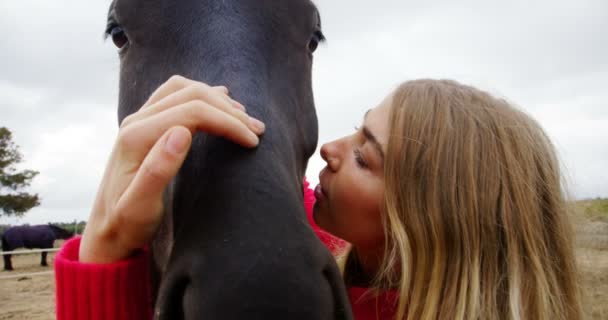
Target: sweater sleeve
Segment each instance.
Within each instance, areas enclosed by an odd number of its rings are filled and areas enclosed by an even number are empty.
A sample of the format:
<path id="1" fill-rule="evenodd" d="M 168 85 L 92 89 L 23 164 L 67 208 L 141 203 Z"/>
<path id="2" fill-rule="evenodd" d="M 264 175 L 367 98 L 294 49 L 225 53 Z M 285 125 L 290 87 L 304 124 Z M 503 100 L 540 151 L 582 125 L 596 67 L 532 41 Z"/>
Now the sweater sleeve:
<path id="1" fill-rule="evenodd" d="M 316 200 L 313 189 L 311 189 L 310 185 L 306 178 L 304 178 L 303 188 L 304 196 L 304 204 L 309 224 L 318 237 L 333 254 L 338 254 L 347 246 L 347 242 L 325 231 L 318 226 L 315 222 L 313 218 L 313 210 L 314 204 Z"/>
<path id="2" fill-rule="evenodd" d="M 81 238 L 77 237 L 66 242 L 55 258 L 54 263 L 56 287 L 56 319 L 60 320 L 87 319 L 97 320 L 106 319 L 138 319 L 147 320 L 152 319 L 152 309 L 149 272 L 149 254 L 147 250 L 142 250 L 126 260 L 109 264 L 90 264 L 78 262 L 79 247 Z"/>

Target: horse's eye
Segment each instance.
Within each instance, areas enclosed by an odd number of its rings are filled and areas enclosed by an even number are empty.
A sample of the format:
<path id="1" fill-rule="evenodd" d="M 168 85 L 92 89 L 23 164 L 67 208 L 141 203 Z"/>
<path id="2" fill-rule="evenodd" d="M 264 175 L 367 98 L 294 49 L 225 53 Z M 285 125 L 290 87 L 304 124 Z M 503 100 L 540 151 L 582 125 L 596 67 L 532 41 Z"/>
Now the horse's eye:
<path id="1" fill-rule="evenodd" d="M 112 38 L 113 43 L 115 44 L 118 49 L 122 49 L 128 44 L 129 40 L 124 31 L 120 26 L 114 26 L 109 30 L 109 34 Z"/>
<path id="2" fill-rule="evenodd" d="M 311 40 L 309 44 L 309 48 L 310 52 L 314 52 L 317 49 L 318 45 L 318 41 L 314 40 L 316 39 L 311 39 Z"/>
<path id="3" fill-rule="evenodd" d="M 313 35 L 309 43 L 308 47 L 310 52 L 313 53 L 317 48 L 320 42 L 324 41 L 325 38 L 324 37 L 323 33 L 320 31 L 316 31 Z"/>

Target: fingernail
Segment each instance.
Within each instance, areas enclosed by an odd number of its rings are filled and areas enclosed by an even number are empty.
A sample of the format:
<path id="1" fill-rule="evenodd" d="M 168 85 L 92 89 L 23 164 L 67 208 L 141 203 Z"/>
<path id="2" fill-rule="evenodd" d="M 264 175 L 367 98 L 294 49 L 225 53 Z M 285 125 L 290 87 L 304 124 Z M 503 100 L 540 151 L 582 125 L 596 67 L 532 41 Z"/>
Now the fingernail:
<path id="1" fill-rule="evenodd" d="M 246 112 L 246 108 L 240 103 L 236 101 L 231 99 L 232 101 L 233 106 L 245 112 Z"/>
<path id="2" fill-rule="evenodd" d="M 169 152 L 173 154 L 178 155 L 183 153 L 187 150 L 188 144 L 188 134 L 185 130 L 173 129 L 170 133 L 165 144 L 165 149 Z"/>
<path id="3" fill-rule="evenodd" d="M 259 139 L 257 135 L 253 134 L 251 134 L 250 137 L 251 142 L 253 146 L 257 146 L 259 143 Z"/>
<path id="4" fill-rule="evenodd" d="M 249 117 L 249 120 L 252 127 L 260 132 L 264 132 L 265 128 L 265 124 L 259 120 L 252 117 Z"/>

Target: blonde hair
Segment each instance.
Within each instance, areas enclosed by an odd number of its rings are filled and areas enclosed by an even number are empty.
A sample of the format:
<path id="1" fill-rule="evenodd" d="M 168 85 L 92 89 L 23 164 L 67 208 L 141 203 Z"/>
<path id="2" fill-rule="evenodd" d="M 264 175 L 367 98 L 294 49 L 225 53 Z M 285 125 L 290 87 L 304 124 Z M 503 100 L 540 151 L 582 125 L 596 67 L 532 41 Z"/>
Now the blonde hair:
<path id="1" fill-rule="evenodd" d="M 571 229 L 568 220 L 557 159 L 551 142 L 536 122 L 504 101 L 474 88 L 446 80 L 417 80 L 403 83 L 393 94 L 390 118 L 390 134 L 384 168 L 385 183 L 384 224 L 386 239 L 386 252 L 374 283 L 376 289 L 396 288 L 400 294 L 396 309 L 396 319 L 493 319 L 576 320 L 581 318 L 580 298 Z"/>

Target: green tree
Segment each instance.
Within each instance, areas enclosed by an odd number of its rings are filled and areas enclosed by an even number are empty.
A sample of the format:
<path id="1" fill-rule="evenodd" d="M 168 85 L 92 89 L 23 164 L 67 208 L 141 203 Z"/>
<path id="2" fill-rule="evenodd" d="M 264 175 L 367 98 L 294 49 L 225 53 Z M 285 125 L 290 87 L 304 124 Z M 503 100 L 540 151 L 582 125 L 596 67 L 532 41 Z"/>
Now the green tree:
<path id="1" fill-rule="evenodd" d="M 40 200 L 37 194 L 30 194 L 22 190 L 29 186 L 32 180 L 38 173 L 37 171 L 29 170 L 18 171 L 14 166 L 22 161 L 22 156 L 19 151 L 17 146 L 13 143 L 11 131 L 4 127 L 0 127 L 0 215 L 21 216 L 30 209 L 40 204 Z"/>

